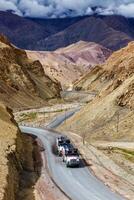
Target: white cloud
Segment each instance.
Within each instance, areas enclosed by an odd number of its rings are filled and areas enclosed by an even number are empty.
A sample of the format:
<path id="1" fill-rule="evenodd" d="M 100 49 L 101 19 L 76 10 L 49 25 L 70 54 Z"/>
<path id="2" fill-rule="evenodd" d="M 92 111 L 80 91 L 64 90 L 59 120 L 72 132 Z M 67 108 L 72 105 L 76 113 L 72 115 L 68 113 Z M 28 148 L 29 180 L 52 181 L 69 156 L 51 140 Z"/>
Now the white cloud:
<path id="1" fill-rule="evenodd" d="M 21 15 L 22 14 L 18 8 L 16 4 L 16 0 L 9 1 L 1 0 L 0 1 L 0 11 L 13 10 L 15 14 Z"/>
<path id="2" fill-rule="evenodd" d="M 23 13 L 24 16 L 37 17 L 42 17 L 51 15 L 53 11 L 53 7 L 50 3 L 48 6 L 46 6 L 41 3 L 40 2 L 42 1 L 32 0 L 21 0 L 18 5 L 18 9 L 19 9 L 21 13 Z"/>
<path id="3" fill-rule="evenodd" d="M 118 14 L 123 15 L 127 17 L 134 17 L 134 3 L 131 3 L 127 5 L 120 5 L 118 9 L 117 8 Z"/>
<path id="4" fill-rule="evenodd" d="M 0 10 L 13 10 L 16 14 L 25 16 L 34 17 L 38 17 L 42 18 L 49 17 L 56 17 L 75 16 L 82 15 L 93 14 L 93 12 L 98 13 L 104 15 L 109 15 L 114 14 L 123 15 L 127 17 L 134 17 L 134 0 L 0 0 Z M 92 10 L 93 6 L 97 10 Z"/>

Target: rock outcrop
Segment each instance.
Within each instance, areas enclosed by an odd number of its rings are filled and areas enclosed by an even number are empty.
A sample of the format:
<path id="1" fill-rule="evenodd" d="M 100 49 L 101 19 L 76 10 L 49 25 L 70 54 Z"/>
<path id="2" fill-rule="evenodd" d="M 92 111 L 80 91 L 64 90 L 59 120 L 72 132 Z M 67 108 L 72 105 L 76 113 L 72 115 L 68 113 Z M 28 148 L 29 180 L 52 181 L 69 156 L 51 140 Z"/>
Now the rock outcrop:
<path id="1" fill-rule="evenodd" d="M 37 155 L 37 150 L 34 144 L 34 140 L 32 137 L 21 134 L 13 117 L 12 112 L 12 111 L 4 106 L 5 105 L 0 104 L 0 161 L 1 159 L 0 166 L 0 200 L 15 200 L 19 199 L 24 200 L 34 199 L 34 195 L 32 189 L 32 188 L 34 184 L 38 178 L 40 171 L 36 172 L 35 169 L 35 164 L 34 151 L 35 153 L 35 150 Z M 27 184 L 27 187 L 24 185 Z M 27 180 L 25 180 L 26 178 L 27 176 Z M 38 158 L 39 160 L 39 155 Z M 30 180 L 33 179 L 32 181 Z"/>
<path id="2" fill-rule="evenodd" d="M 0 36 L 0 100 L 2 101 L 13 108 L 21 108 L 33 106 L 38 106 L 46 102 L 50 99 L 56 98 L 60 97 L 60 92 L 61 88 L 59 83 L 56 81 L 52 80 L 45 74 L 42 66 L 40 62 L 38 61 L 33 61 L 28 59 L 26 54 L 23 50 L 16 48 L 10 44 L 10 43 L 4 36 Z"/>

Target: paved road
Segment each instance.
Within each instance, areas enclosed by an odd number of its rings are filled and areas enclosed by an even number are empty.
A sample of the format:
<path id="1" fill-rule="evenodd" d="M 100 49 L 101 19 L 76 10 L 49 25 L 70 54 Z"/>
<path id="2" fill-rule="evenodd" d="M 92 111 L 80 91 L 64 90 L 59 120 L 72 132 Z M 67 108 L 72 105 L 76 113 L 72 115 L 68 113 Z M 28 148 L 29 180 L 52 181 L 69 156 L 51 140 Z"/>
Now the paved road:
<path id="1" fill-rule="evenodd" d="M 80 90 L 80 91 L 73 90 L 71 91 L 62 91 L 61 94 L 62 95 L 74 94 L 85 95 L 90 95 L 88 94 L 92 95 L 96 95 L 98 93 L 93 92 L 89 92 Z"/>
<path id="2" fill-rule="evenodd" d="M 91 93 L 92 92 L 81 91 L 77 91 L 73 90 L 71 91 L 62 91 L 61 93 L 61 97 L 67 101 L 70 102 L 78 102 L 79 99 L 79 102 L 84 103 L 88 102 L 95 98 L 95 96 L 98 94 L 93 92 Z"/>
<path id="3" fill-rule="evenodd" d="M 79 106 L 79 107 L 74 109 L 70 111 L 64 112 L 64 114 L 59 115 L 59 116 L 54 118 L 52 121 L 53 122 L 48 123 L 50 124 L 45 127 L 49 129 L 52 128 L 53 128 L 53 129 L 57 127 L 61 124 L 63 123 L 63 121 L 67 120 L 69 118 L 74 115 L 74 113 L 78 112 L 80 110 L 81 106 Z"/>
<path id="4" fill-rule="evenodd" d="M 66 168 L 64 164 L 61 159 L 61 158 L 55 156 L 52 151 L 52 146 L 54 143 L 57 136 L 53 131 L 47 130 L 37 129 L 39 128 L 24 127 L 20 126 L 21 130 L 26 133 L 31 133 L 39 137 L 45 146 L 48 164 L 49 169 L 52 176 L 54 180 L 63 191 L 73 200 L 123 200 L 123 198 L 117 194 L 113 193 L 111 190 L 95 177 L 94 176 L 84 164 L 82 164 L 80 168 Z M 63 115 L 51 122 L 49 127 L 47 128 L 51 128 L 55 127 L 65 120 L 65 118 L 70 116 L 74 113 L 68 113 L 68 115 L 67 116 Z"/>

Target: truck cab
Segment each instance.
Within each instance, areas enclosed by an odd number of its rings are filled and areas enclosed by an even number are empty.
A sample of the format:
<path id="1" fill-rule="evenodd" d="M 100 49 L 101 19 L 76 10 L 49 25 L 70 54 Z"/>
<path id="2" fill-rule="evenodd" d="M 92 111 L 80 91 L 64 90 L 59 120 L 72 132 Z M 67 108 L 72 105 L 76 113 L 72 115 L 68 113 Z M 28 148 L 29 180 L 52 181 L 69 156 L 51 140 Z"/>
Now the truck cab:
<path id="1" fill-rule="evenodd" d="M 58 148 L 59 156 L 63 156 L 65 154 L 63 153 L 69 151 L 68 146 L 66 143 L 61 144 Z"/>
<path id="2" fill-rule="evenodd" d="M 58 155 L 61 156 L 63 155 L 63 152 L 68 150 L 68 144 L 70 144 L 70 140 L 65 137 L 62 136 L 56 139 L 56 144 Z"/>
<path id="3" fill-rule="evenodd" d="M 64 146 L 66 147 L 62 149 L 62 153 L 63 161 L 64 163 L 66 156 L 68 153 L 73 151 L 74 149 L 73 145 L 69 143 L 69 144 L 66 145 L 68 146 Z"/>

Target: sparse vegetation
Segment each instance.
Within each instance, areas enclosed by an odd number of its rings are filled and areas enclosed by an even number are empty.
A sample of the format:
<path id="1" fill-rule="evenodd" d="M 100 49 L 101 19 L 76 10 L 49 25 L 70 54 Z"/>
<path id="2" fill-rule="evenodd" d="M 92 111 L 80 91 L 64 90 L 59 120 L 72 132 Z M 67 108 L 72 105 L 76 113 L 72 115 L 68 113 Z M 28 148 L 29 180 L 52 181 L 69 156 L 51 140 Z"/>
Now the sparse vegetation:
<path id="1" fill-rule="evenodd" d="M 23 113 L 20 115 L 20 119 L 19 122 L 25 121 L 34 120 L 37 118 L 37 113 L 33 112 L 29 113 Z"/>
<path id="2" fill-rule="evenodd" d="M 131 150 L 123 149 L 119 148 L 115 148 L 115 150 L 113 150 L 119 153 L 123 154 L 126 159 L 132 162 L 134 162 L 134 149 L 133 151 Z"/>
<path id="3" fill-rule="evenodd" d="M 134 149 L 132 150 L 127 149 L 123 148 L 115 147 L 107 146 L 109 147 L 99 147 L 97 148 L 105 153 L 111 155 L 109 154 L 113 155 L 111 154 L 115 155 L 113 154 L 119 154 L 123 156 L 126 160 L 130 160 L 129 161 L 134 163 Z"/>

